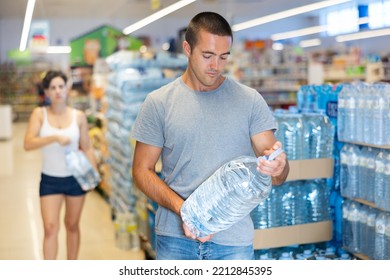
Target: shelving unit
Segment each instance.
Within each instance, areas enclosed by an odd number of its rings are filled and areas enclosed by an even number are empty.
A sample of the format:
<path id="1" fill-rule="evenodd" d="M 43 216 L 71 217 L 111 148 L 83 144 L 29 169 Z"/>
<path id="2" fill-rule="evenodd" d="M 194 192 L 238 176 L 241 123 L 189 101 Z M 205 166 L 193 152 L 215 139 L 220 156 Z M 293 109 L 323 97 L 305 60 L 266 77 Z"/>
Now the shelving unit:
<path id="1" fill-rule="evenodd" d="M 342 196 L 345 198 L 343 199 L 351 200 L 378 210 L 381 211 L 387 211 L 383 209 L 378 207 L 374 202 L 371 202 L 364 199 L 352 197 Z M 357 142 L 345 141 L 343 142 L 346 143 L 363 146 L 378 148 L 383 149 L 390 149 L 390 145 L 388 145 L 382 146 L 369 144 L 361 142 Z M 365 260 L 369 260 L 370 258 L 364 254 L 362 253 L 350 252 L 353 254 L 359 259 Z M 344 249 L 348 250 L 347 248 Z"/>
<path id="2" fill-rule="evenodd" d="M 285 246 L 297 244 L 307 244 L 328 241 L 332 239 L 332 221 L 324 221 L 322 222 L 305 224 L 262 229 L 256 229 L 255 232 L 253 245 L 255 250 L 261 249 L 282 247 Z M 331 158 L 325 158 L 321 159 L 294 160 L 289 162 L 290 166 L 290 172 L 286 181 L 301 180 L 307 180 L 319 178 L 328 178 L 333 177 L 333 172 L 334 160 Z"/>
<path id="3" fill-rule="evenodd" d="M 265 99 L 270 106 L 277 107 L 292 105 L 296 105 L 296 95 L 301 85 L 308 84 L 308 70 L 307 63 L 301 62 L 303 63 L 291 64 L 267 65 L 246 65 L 240 66 L 241 75 L 240 80 L 242 83 L 256 89 Z"/>
<path id="4" fill-rule="evenodd" d="M 44 71 L 48 69 L 49 65 L 43 64 L 20 66 L 10 64 L 8 65 L 0 65 L 0 104 L 7 104 L 12 106 L 13 116 L 14 121 L 26 121 L 35 107 L 38 106 L 41 101 L 37 89 L 37 83 L 41 80 L 40 74 Z"/>

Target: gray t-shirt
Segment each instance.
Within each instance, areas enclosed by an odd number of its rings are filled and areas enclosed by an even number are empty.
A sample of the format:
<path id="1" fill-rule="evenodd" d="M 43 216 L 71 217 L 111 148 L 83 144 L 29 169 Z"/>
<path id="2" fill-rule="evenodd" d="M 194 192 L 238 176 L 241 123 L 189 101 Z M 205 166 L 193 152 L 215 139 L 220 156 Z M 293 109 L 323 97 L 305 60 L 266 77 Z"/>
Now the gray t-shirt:
<path id="1" fill-rule="evenodd" d="M 162 148 L 162 169 L 161 174 L 164 181 L 178 194 L 185 200 L 194 190 L 223 164 L 237 157 L 245 155 L 254 156 L 250 137 L 267 130 L 275 130 L 276 128 L 272 114 L 263 98 L 257 91 L 228 78 L 215 90 L 206 92 L 193 91 L 180 78 L 149 94 L 142 106 L 134 126 L 132 136 L 137 141 Z M 237 246 L 251 245 L 253 241 L 253 224 L 249 215 L 228 229 L 215 234 L 212 241 L 218 244 Z M 156 216 L 156 234 L 178 237 L 184 237 L 181 218 L 166 208 L 159 207 Z"/>

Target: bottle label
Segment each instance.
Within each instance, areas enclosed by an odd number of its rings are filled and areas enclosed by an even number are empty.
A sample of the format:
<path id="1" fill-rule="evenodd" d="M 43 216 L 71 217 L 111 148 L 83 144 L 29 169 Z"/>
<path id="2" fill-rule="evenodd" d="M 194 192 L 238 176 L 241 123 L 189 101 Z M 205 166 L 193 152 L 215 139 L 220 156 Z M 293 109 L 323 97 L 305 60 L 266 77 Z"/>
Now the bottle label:
<path id="1" fill-rule="evenodd" d="M 384 173 L 385 165 L 382 161 L 376 161 L 375 170 L 376 173 Z"/>
<path id="2" fill-rule="evenodd" d="M 376 227 L 376 233 L 381 234 L 385 234 L 385 228 L 383 224 L 377 224 Z"/>
<path id="3" fill-rule="evenodd" d="M 338 110 L 339 105 L 341 108 L 342 107 L 344 106 L 343 101 L 339 100 L 339 103 L 334 101 L 330 101 L 327 103 L 326 112 L 327 115 L 332 118 L 337 118 Z M 340 101 L 342 104 L 342 106 L 341 106 L 340 105 Z"/>

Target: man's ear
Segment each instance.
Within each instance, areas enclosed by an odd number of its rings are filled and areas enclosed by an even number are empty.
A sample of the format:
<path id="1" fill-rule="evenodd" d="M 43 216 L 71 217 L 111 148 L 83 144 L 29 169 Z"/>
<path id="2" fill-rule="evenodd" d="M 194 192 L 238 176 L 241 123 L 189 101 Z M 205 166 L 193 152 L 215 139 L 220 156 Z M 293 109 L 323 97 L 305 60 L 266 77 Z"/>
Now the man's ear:
<path id="1" fill-rule="evenodd" d="M 191 47 L 187 41 L 183 41 L 183 45 L 182 43 L 184 54 L 188 57 L 189 57 L 191 53 Z"/>

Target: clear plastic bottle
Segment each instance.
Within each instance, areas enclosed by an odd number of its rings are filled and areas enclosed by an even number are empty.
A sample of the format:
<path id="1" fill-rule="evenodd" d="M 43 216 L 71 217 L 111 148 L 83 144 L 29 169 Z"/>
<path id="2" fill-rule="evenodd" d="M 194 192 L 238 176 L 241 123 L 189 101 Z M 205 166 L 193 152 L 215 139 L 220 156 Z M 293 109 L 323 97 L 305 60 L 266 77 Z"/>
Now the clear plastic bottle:
<path id="1" fill-rule="evenodd" d="M 352 201 L 347 199 L 347 200 L 344 201 L 342 208 L 342 243 L 345 248 L 349 249 L 352 237 L 352 231 L 351 224 L 349 220 L 349 216 L 350 206 L 352 202 Z"/>
<path id="2" fill-rule="evenodd" d="M 366 241 L 365 252 L 364 252 L 370 259 L 374 259 L 375 255 L 375 224 L 376 218 L 379 212 L 376 208 L 369 207 L 367 217 Z"/>
<path id="3" fill-rule="evenodd" d="M 283 185 L 275 187 L 272 188 L 270 196 L 266 199 L 268 202 L 268 207 L 267 211 L 268 217 L 268 226 L 271 227 L 279 227 L 283 225 L 282 208 L 281 204 L 282 202 L 281 198 L 283 194 L 284 190 Z"/>
<path id="4" fill-rule="evenodd" d="M 339 95 L 338 93 L 337 106 L 337 136 L 339 141 L 345 141 L 347 140 L 345 130 L 346 130 L 346 126 L 345 121 L 346 121 L 345 108 L 346 94 L 347 96 L 349 84 L 343 84 L 341 88 Z"/>
<path id="5" fill-rule="evenodd" d="M 281 207 L 283 210 L 282 214 L 283 222 L 282 221 L 283 226 L 295 225 L 296 224 L 295 220 L 296 216 L 295 217 L 296 212 L 295 197 L 295 189 L 291 182 L 288 182 L 283 184 L 283 191 L 284 191 L 281 197 Z"/>
<path id="6" fill-rule="evenodd" d="M 280 260 L 292 260 L 294 259 L 289 252 L 282 252 L 279 258 L 277 259 Z"/>
<path id="7" fill-rule="evenodd" d="M 312 222 L 318 222 L 328 220 L 330 219 L 329 202 L 329 195 L 326 184 L 324 180 L 311 180 L 306 182 L 307 189 L 306 204 L 307 204 L 306 208 L 308 219 Z"/>
<path id="8" fill-rule="evenodd" d="M 385 160 L 384 179 L 384 202 L 383 209 L 387 211 L 390 211 L 390 150 L 387 150 L 387 154 Z"/>
<path id="9" fill-rule="evenodd" d="M 367 255 L 368 248 L 367 231 L 368 210 L 368 206 L 364 205 L 360 205 L 359 211 L 358 215 L 359 215 L 358 219 L 359 241 L 358 239 L 359 248 L 359 252 L 364 254 Z"/>
<path id="10" fill-rule="evenodd" d="M 270 208 L 269 204 L 269 200 L 270 196 L 268 198 L 260 202 L 250 213 L 254 226 L 255 229 L 264 229 L 269 227 L 268 214 L 268 208 Z M 272 205 L 271 208 L 275 208 Z"/>
<path id="11" fill-rule="evenodd" d="M 356 141 L 360 142 L 364 142 L 364 113 L 366 104 L 366 95 L 368 94 L 367 90 L 369 85 L 365 83 L 359 83 L 356 87 L 357 100 L 356 101 L 356 118 L 355 122 L 356 126 Z"/>
<path id="12" fill-rule="evenodd" d="M 346 140 L 349 141 L 356 141 L 356 102 L 357 98 L 356 93 L 356 89 L 353 85 L 350 89 L 350 90 L 346 96 L 345 103 L 345 131 L 344 129 Z"/>
<path id="13" fill-rule="evenodd" d="M 363 198 L 364 196 L 365 189 L 367 182 L 367 163 L 368 151 L 368 147 L 364 146 L 361 148 L 361 152 L 358 157 L 358 170 L 359 168 L 357 184 L 358 182 L 357 189 L 356 187 L 357 192 L 355 197 L 358 198 Z"/>
<path id="14" fill-rule="evenodd" d="M 363 141 L 361 142 L 368 143 L 373 143 L 373 137 L 374 139 L 373 130 L 373 103 L 376 97 L 375 96 L 375 92 L 373 89 L 372 85 L 366 87 L 366 93 L 364 99 L 364 104 L 365 104 L 363 112 L 363 123 L 364 121 L 363 128 L 364 126 Z"/>
<path id="15" fill-rule="evenodd" d="M 333 125 L 325 114 L 324 112 L 318 113 L 307 113 L 302 114 L 303 125 L 304 129 L 304 147 L 303 151 L 304 153 L 303 158 L 307 159 L 314 158 L 328 158 L 332 157 L 333 147 L 334 133 L 334 129 Z"/>
<path id="16" fill-rule="evenodd" d="M 384 260 L 385 258 L 387 248 L 386 247 L 385 233 L 386 225 L 386 216 L 387 216 L 386 212 L 380 212 L 377 216 L 375 224 L 375 251 L 374 258 L 378 260 Z"/>
<path id="17" fill-rule="evenodd" d="M 293 160 L 303 159 L 303 128 L 302 115 L 297 113 L 276 113 L 274 115 L 277 125 L 277 131 L 275 132 L 275 136 L 282 144 L 288 159 Z"/>
<path id="18" fill-rule="evenodd" d="M 272 188 L 272 181 L 270 176 L 258 172 L 256 168 L 259 159 L 249 156 L 243 156 L 230 161 L 221 166 L 217 171 L 202 183 L 184 202 L 181 209 L 181 216 L 184 222 L 190 230 L 193 233 L 198 237 L 206 236 L 226 229 L 249 214 L 257 205 L 268 197 Z M 277 155 L 281 150 L 279 150 L 269 157 L 271 160 L 273 155 Z"/>
<path id="19" fill-rule="evenodd" d="M 343 176 L 341 188 L 341 193 L 347 197 L 354 198 L 358 197 L 359 165 L 360 148 L 356 145 L 352 144 L 350 145 L 345 145 L 343 149 L 342 154 L 344 158 L 342 160 L 341 176 Z"/>
<path id="20" fill-rule="evenodd" d="M 383 83 L 379 83 L 373 85 L 374 96 L 372 104 L 372 124 L 370 134 L 373 135 L 371 143 L 377 145 L 386 145 L 390 143 L 388 136 L 388 132 L 390 124 L 390 118 L 389 114 L 390 106 L 390 101 L 389 94 L 390 88 L 388 84 Z"/>
<path id="21" fill-rule="evenodd" d="M 382 208 L 384 204 L 384 188 L 385 184 L 384 180 L 385 176 L 384 171 L 385 171 L 386 157 L 387 151 L 382 149 L 381 149 L 377 155 L 375 161 L 375 165 L 374 186 L 374 202 L 377 207 Z"/>

